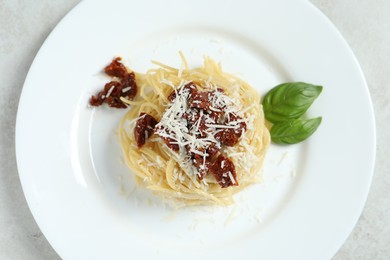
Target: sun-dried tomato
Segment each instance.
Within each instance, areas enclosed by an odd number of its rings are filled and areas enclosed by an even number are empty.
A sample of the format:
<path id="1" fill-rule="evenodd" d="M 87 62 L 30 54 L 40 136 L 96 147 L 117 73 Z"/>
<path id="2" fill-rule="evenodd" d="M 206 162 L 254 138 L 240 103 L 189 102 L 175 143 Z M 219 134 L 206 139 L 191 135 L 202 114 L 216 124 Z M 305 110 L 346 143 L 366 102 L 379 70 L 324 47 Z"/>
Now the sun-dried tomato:
<path id="1" fill-rule="evenodd" d="M 158 123 L 156 119 L 152 116 L 146 113 L 140 113 L 140 116 L 136 123 L 136 125 L 134 129 L 134 135 L 137 146 L 139 148 L 143 146 L 148 138 L 153 134 L 155 125 Z"/>
<path id="2" fill-rule="evenodd" d="M 238 186 L 238 184 L 235 167 L 233 162 L 228 158 L 222 155 L 219 155 L 215 161 L 210 167 L 210 171 L 211 171 L 222 188 L 225 188 L 231 186 Z"/>

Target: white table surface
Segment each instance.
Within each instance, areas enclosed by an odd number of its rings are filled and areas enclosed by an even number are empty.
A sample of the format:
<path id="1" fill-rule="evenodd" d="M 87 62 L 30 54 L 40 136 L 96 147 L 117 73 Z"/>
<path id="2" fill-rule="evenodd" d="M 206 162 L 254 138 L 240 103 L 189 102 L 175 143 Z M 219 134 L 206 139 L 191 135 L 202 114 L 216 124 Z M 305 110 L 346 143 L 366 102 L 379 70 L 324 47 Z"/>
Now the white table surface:
<path id="1" fill-rule="evenodd" d="M 60 259 L 43 235 L 34 220 L 27 205 L 20 183 L 16 165 L 14 140 L 16 115 L 20 93 L 28 70 L 37 52 L 47 36 L 59 21 L 80 0 L 46 0 L 28 1 L 0 0 L 0 143 L 0 259 Z M 341 32 L 351 47 L 360 63 L 367 80 L 374 106 L 377 128 L 377 154 L 375 171 L 371 188 L 365 208 L 355 228 L 333 259 L 390 259 L 390 80 L 390 0 L 312 0 L 310 1 L 325 13 Z"/>

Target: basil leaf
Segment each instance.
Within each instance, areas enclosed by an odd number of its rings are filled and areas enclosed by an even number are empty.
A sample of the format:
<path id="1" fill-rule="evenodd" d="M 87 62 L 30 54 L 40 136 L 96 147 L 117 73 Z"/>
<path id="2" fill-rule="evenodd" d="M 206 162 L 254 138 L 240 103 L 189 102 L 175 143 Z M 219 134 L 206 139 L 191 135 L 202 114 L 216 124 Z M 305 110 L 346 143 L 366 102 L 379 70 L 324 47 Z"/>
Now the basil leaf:
<path id="1" fill-rule="evenodd" d="M 314 85 L 302 82 L 287 82 L 279 85 L 275 87 L 264 96 L 263 103 L 264 113 L 267 120 L 273 123 L 280 122 L 292 119 L 296 119 L 302 116 L 308 109 L 317 97 L 318 97 L 322 90 L 322 86 Z"/>
<path id="2" fill-rule="evenodd" d="M 319 117 L 307 120 L 299 119 L 293 119 L 289 121 L 282 122 L 274 124 L 270 130 L 271 138 L 274 143 L 281 144 L 294 144 L 303 141 L 313 134 L 321 123 L 323 117 Z"/>

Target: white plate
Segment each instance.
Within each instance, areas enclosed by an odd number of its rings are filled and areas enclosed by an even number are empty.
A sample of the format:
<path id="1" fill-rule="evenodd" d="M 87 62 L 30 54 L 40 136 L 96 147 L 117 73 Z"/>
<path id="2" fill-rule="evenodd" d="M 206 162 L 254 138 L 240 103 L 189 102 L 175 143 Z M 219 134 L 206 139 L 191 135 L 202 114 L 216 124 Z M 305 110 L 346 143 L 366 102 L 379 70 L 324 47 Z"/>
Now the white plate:
<path id="1" fill-rule="evenodd" d="M 334 255 L 354 226 L 363 208 L 371 181 L 375 154 L 375 128 L 372 106 L 364 77 L 352 52 L 337 30 L 319 11 L 306 1 L 189 1 L 170 0 L 166 1 L 84 1 L 69 13 L 50 35 L 39 52 L 28 74 L 20 101 L 16 130 L 17 163 L 23 188 L 30 208 L 42 231 L 60 256 L 66 259 L 216 259 L 236 259 L 245 255 L 245 259 L 327 259 Z M 116 54 L 126 58 L 129 66 L 142 73 L 151 67 L 150 59 L 158 60 L 175 66 L 179 65 L 178 50 L 183 51 L 192 66 L 200 65 L 204 54 L 221 61 L 225 70 L 240 76 L 264 93 L 276 84 L 287 81 L 304 81 L 324 85 L 323 93 L 310 109 L 309 117 L 322 116 L 323 121 L 317 132 L 307 141 L 299 145 L 284 147 L 271 146 L 266 162 L 264 184 L 254 186 L 237 196 L 237 204 L 228 208 L 207 207 L 174 211 L 163 206 L 158 199 L 144 189 L 135 189 L 132 176 L 121 162 L 121 153 L 115 134 L 118 123 L 124 111 L 104 108 L 92 109 L 87 107 L 88 98 L 104 85 L 107 79 L 101 71 Z"/>

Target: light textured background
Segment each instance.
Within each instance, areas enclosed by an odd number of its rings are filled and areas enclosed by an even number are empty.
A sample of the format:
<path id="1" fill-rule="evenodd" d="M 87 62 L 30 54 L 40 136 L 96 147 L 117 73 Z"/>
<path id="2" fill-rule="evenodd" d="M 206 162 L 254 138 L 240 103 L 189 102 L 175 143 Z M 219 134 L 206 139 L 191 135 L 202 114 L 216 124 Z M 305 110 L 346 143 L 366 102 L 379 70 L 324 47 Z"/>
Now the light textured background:
<path id="1" fill-rule="evenodd" d="M 50 32 L 65 14 L 80 1 L 76 0 L 44 0 L 34 1 L 12 0 L 0 0 L 0 149 L 0 259 L 60 259 L 40 231 L 30 212 L 22 191 L 16 167 L 14 141 L 15 120 L 19 97 L 25 77 L 36 53 Z M 325 13 L 341 32 L 355 53 L 365 74 L 372 98 L 376 115 L 377 131 L 377 157 L 374 177 L 367 203 L 358 223 L 353 232 L 334 258 L 335 260 L 348 259 L 390 259 L 390 103 L 390 0 L 312 0 L 310 1 Z"/>

